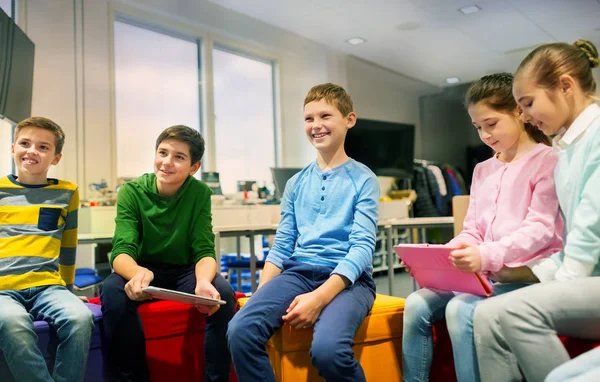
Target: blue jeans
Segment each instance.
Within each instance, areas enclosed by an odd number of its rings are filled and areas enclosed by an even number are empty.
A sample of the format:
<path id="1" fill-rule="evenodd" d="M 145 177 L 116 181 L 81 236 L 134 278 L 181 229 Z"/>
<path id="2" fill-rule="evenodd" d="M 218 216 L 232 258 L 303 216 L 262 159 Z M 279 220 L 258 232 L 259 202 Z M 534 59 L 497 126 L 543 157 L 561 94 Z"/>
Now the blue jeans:
<path id="1" fill-rule="evenodd" d="M 72 382 L 83 381 L 86 367 L 92 331 L 94 326 L 94 318 L 92 313 L 79 298 L 64 287 L 54 286 L 35 287 L 24 290 L 8 290 L 0 291 L 0 346 L 11 373 L 17 381 L 59 381 Z M 38 338 L 33 325 L 33 320 L 44 320 L 54 329 L 58 343 L 54 363 L 49 371 L 43 356 L 38 347 Z"/>
<path id="2" fill-rule="evenodd" d="M 556 368 L 546 377 L 545 382 L 591 382 L 600 380 L 600 348 L 595 348 L 567 362 Z"/>
<path id="3" fill-rule="evenodd" d="M 236 372 L 240 382 L 252 382 L 256 381 L 275 382 L 275 377 L 266 350 L 266 343 L 277 329 L 283 325 L 282 317 L 296 296 L 313 291 L 329 279 L 332 268 L 311 265 L 286 259 L 283 264 L 284 271 L 267 283 L 256 292 L 230 322 L 227 334 L 229 347 Z M 355 283 L 338 294 L 322 311 L 314 326 L 313 340 L 310 353 L 312 363 L 317 369 L 321 377 L 328 381 L 365 381 L 364 372 L 355 357 L 352 348 L 355 334 L 372 307 L 375 295 L 375 285 L 370 275 L 363 274 Z"/>
<path id="4" fill-rule="evenodd" d="M 480 380 L 473 334 L 473 316 L 476 305 L 487 297 L 463 293 L 459 293 L 423 288 L 409 295 L 405 302 L 403 336 L 403 381 L 408 382 L 428 381 L 433 354 L 433 338 L 432 327 L 434 323 L 445 318 L 449 334 L 452 342 L 455 367 L 458 382 L 476 382 Z M 493 295 L 498 295 L 529 285 L 524 283 L 504 284 L 497 283 L 493 288 Z"/>

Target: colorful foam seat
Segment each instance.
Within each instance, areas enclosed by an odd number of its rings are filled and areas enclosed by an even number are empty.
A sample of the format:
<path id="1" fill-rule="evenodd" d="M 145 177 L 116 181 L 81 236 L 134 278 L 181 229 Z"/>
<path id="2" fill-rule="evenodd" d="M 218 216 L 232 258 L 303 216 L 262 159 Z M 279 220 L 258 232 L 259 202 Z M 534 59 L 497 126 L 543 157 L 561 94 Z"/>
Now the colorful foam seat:
<path id="1" fill-rule="evenodd" d="M 95 324 L 92 334 L 85 377 L 85 382 L 102 382 L 105 380 L 104 375 L 104 360 L 102 350 L 101 332 L 102 322 L 102 313 L 99 305 L 91 304 L 86 304 L 93 313 Z M 38 336 L 38 346 L 49 365 L 53 364 L 54 360 L 56 342 L 54 340 L 55 334 L 46 321 L 34 321 L 35 332 Z M 12 382 L 16 380 L 8 370 L 4 357 L 0 351 L 0 381 L 5 382 Z"/>
<path id="2" fill-rule="evenodd" d="M 368 381 L 381 381 L 386 380 L 397 381 L 402 379 L 401 365 L 402 361 L 402 337 L 404 304 L 405 300 L 401 298 L 377 294 L 373 308 L 360 327 L 355 337 L 354 353 L 362 366 Z M 309 352 L 311 346 L 313 333 L 312 329 L 297 330 L 285 323 L 272 337 L 267 344 L 267 350 L 277 381 L 282 382 L 309 381 L 322 381 L 317 372 L 311 363 Z M 239 303 L 242 308 L 247 299 L 239 299 Z"/>

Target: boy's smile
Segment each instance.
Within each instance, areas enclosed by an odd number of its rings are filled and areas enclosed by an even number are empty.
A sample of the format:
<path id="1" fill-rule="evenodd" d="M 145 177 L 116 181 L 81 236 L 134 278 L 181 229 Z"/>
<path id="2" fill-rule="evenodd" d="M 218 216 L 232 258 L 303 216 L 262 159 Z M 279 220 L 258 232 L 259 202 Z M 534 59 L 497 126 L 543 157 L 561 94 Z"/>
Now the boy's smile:
<path id="1" fill-rule="evenodd" d="M 200 161 L 192 165 L 189 144 L 175 139 L 169 139 L 160 143 L 156 151 L 154 166 L 159 194 L 169 197 L 174 195 L 184 183 L 188 176 L 192 175 L 200 168 Z"/>
<path id="2" fill-rule="evenodd" d="M 344 116 L 335 105 L 329 103 L 324 99 L 311 102 L 305 105 L 304 111 L 305 127 L 305 132 L 309 140 L 318 151 L 323 152 L 336 152 L 340 147 L 343 147 L 345 137 L 348 129 L 354 126 L 355 122 L 355 115 L 352 111 L 348 116 Z"/>
<path id="3" fill-rule="evenodd" d="M 62 154 L 55 155 L 56 148 L 55 144 L 56 138 L 52 132 L 41 128 L 33 127 L 26 127 L 19 131 L 17 138 L 11 149 L 17 170 L 18 181 L 24 184 L 45 184 L 47 181 L 47 173 L 50 166 L 58 164 Z"/>

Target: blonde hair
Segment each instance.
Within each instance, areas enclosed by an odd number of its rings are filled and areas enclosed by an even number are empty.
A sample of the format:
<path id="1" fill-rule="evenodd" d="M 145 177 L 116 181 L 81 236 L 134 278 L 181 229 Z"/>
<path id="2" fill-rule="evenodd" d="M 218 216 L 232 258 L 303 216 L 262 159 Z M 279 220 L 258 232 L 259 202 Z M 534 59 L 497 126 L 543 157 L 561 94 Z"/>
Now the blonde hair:
<path id="1" fill-rule="evenodd" d="M 330 83 L 326 83 L 312 87 L 306 96 L 304 102 L 304 106 L 311 102 L 324 99 L 330 104 L 335 106 L 340 111 L 343 116 L 346 116 L 353 111 L 353 101 L 343 87 Z"/>
<path id="2" fill-rule="evenodd" d="M 61 127 L 53 121 L 47 118 L 43 117 L 30 117 L 18 123 L 15 129 L 14 138 L 16 142 L 20 132 L 23 128 L 33 127 L 42 129 L 47 130 L 53 133 L 55 137 L 55 154 L 60 154 L 64 146 L 65 138 L 65 134 Z"/>
<path id="3" fill-rule="evenodd" d="M 516 111 L 518 107 L 512 93 L 513 76 L 509 73 L 496 73 L 494 74 L 485 76 L 472 84 L 467 91 L 465 97 L 465 106 L 468 107 L 479 103 L 483 103 L 494 110 L 503 113 L 512 113 Z M 524 123 L 525 130 L 530 138 L 536 142 L 550 145 L 550 141 L 548 137 L 535 127 L 528 123 Z"/>
<path id="4" fill-rule="evenodd" d="M 596 91 L 596 82 L 592 73 L 592 68 L 600 66 L 600 60 L 598 50 L 594 44 L 586 40 L 577 40 L 573 44 L 561 43 L 554 43 L 542 45 L 531 52 L 522 62 L 517 70 L 515 78 L 526 71 L 535 82 L 537 86 L 547 89 L 554 89 L 558 87 L 560 76 L 565 75 L 569 75 L 575 79 L 585 94 L 594 98 Z"/>

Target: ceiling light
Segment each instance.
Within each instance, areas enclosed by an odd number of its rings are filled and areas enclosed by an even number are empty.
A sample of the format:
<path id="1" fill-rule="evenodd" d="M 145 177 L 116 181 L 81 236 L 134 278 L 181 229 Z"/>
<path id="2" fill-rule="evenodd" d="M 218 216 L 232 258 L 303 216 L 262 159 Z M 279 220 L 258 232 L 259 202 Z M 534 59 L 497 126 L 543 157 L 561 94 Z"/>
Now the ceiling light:
<path id="1" fill-rule="evenodd" d="M 459 78 L 455 77 L 448 77 L 450 78 L 446 78 L 446 80 L 445 80 L 447 84 L 455 84 L 459 82 L 460 82 Z"/>
<path id="2" fill-rule="evenodd" d="M 479 6 L 475 5 L 469 5 L 471 6 L 466 6 L 459 9 L 459 11 L 466 15 L 472 14 L 477 12 L 481 10 L 481 9 Z"/>
<path id="3" fill-rule="evenodd" d="M 346 42 L 352 45 L 358 45 L 366 42 L 366 40 L 360 37 L 353 37 L 355 38 L 351 38 L 347 40 L 346 41 Z"/>

